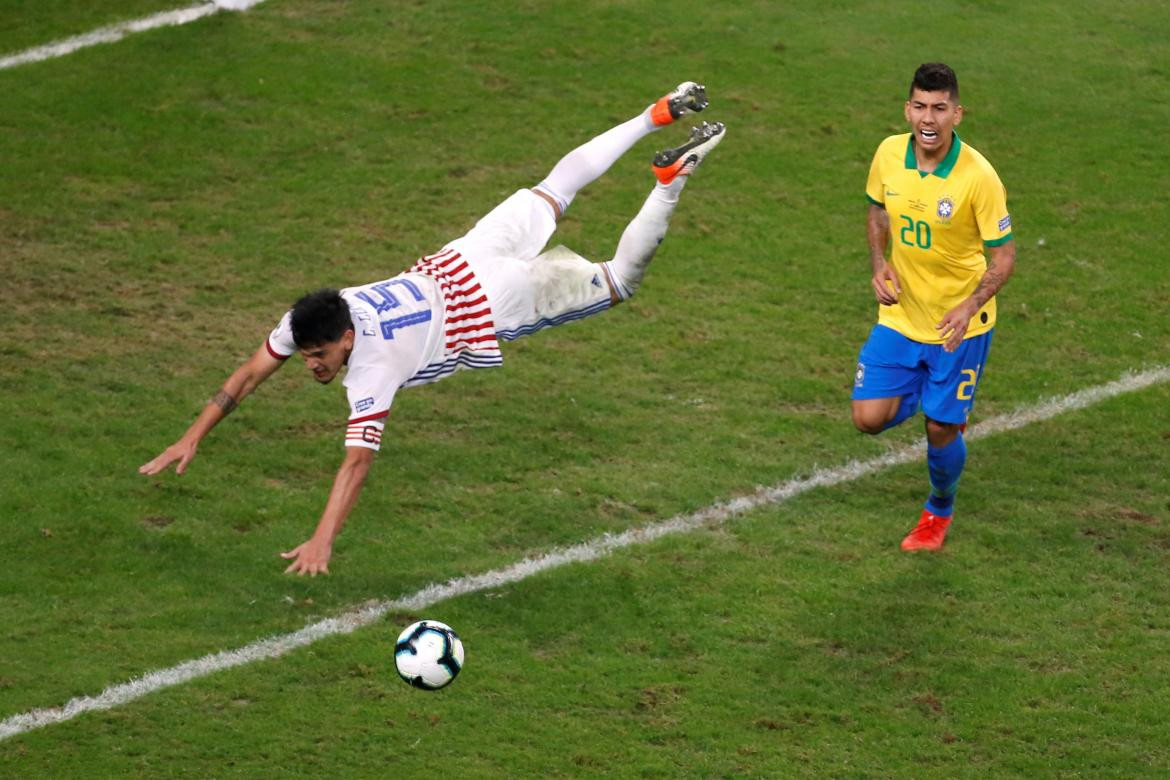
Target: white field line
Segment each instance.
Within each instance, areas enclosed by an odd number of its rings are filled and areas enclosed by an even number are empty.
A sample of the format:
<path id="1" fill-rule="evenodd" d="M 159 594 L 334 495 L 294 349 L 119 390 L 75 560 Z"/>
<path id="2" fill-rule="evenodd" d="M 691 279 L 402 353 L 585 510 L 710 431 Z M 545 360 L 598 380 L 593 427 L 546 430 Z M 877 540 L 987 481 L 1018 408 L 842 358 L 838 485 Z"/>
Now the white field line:
<path id="1" fill-rule="evenodd" d="M 128 35 L 160 27 L 183 25 L 223 10 L 244 11 L 264 0 L 207 0 L 189 7 L 162 12 L 138 19 L 121 22 L 95 29 L 90 32 L 12 54 L 0 58 L 0 70 L 68 55 L 80 49 L 100 44 L 116 42 Z"/>
<path id="2" fill-rule="evenodd" d="M 814 472 L 810 475 L 758 490 L 754 494 L 720 502 L 699 511 L 614 535 L 608 534 L 499 569 L 431 585 L 394 601 L 373 601 L 333 618 L 326 619 L 289 634 L 263 639 L 235 650 L 218 652 L 111 687 L 96 696 L 76 697 L 61 707 L 36 710 L 0 720 L 0 740 L 71 719 L 85 712 L 110 709 L 156 691 L 238 666 L 276 657 L 331 636 L 349 633 L 380 620 L 389 611 L 417 613 L 444 600 L 521 581 L 540 572 L 568 564 L 595 560 L 619 549 L 644 544 L 664 536 L 717 526 L 732 518 L 758 508 L 777 505 L 813 489 L 834 486 L 922 458 L 925 446 L 920 442 L 872 459 Z M 981 438 L 1016 429 L 1170 380 L 1170 366 L 1160 366 L 1142 372 L 1129 374 L 1118 380 L 983 421 L 966 432 L 969 439 Z"/>

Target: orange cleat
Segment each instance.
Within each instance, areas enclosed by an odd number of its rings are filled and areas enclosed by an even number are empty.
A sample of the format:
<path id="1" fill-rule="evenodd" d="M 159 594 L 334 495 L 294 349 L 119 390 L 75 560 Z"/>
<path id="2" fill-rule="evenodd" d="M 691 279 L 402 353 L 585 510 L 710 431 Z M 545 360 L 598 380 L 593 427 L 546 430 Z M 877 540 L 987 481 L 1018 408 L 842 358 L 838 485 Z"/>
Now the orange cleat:
<path id="1" fill-rule="evenodd" d="M 942 548 L 949 526 L 952 520 L 951 516 L 937 516 L 924 509 L 917 525 L 901 542 L 901 548 L 908 551 L 923 550 L 938 550 Z"/>
<path id="2" fill-rule="evenodd" d="M 685 114 L 702 111 L 708 104 L 704 86 L 690 81 L 681 83 L 675 90 L 656 101 L 651 108 L 651 118 L 654 124 L 660 126 L 670 124 Z"/>
<path id="3" fill-rule="evenodd" d="M 690 175 L 710 151 L 722 141 L 725 133 L 725 126 L 720 122 L 710 123 L 704 122 L 699 126 L 693 128 L 689 140 L 679 147 L 657 153 L 651 167 L 661 184 L 668 185 L 678 177 Z"/>

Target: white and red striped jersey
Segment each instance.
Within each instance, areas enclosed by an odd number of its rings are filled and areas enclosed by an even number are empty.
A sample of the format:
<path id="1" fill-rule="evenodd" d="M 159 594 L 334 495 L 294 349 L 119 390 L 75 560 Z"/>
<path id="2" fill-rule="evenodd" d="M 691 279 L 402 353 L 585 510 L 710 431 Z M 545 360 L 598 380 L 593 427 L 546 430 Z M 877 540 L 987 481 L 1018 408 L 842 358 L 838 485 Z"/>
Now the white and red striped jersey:
<path id="1" fill-rule="evenodd" d="M 457 252 L 448 250 L 420 259 L 409 271 L 387 280 L 340 290 L 349 308 L 356 336 L 343 381 L 351 405 L 344 444 L 378 450 L 395 392 L 400 388 L 434 382 L 459 370 L 501 365 L 502 356 L 496 337 L 490 304 L 471 270 Z M 283 360 L 297 351 L 290 326 L 291 312 L 285 314 L 266 342 L 269 353 Z"/>

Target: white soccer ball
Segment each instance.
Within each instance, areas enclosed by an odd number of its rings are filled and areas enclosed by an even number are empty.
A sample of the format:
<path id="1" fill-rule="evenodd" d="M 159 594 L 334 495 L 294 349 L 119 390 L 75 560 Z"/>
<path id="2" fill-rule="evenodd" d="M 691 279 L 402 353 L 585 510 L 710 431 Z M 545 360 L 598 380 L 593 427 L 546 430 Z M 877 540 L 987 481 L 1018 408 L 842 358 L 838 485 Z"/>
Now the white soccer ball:
<path id="1" fill-rule="evenodd" d="M 412 686 L 426 690 L 437 690 L 451 683 L 461 670 L 464 660 L 464 647 L 457 634 L 446 624 L 432 620 L 423 620 L 408 626 L 399 636 L 395 646 L 395 664 L 400 677 Z"/>

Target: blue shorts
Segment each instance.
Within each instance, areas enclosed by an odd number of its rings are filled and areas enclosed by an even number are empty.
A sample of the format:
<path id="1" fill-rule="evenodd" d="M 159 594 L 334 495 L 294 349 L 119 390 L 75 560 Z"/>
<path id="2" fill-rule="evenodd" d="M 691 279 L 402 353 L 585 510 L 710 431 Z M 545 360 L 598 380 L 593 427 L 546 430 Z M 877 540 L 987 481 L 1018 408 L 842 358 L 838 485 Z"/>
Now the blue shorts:
<path id="1" fill-rule="evenodd" d="M 852 400 L 862 400 L 911 396 L 919 399 L 924 415 L 937 422 L 959 424 L 966 422 L 974 402 L 975 393 L 986 363 L 993 331 L 965 339 L 953 353 L 946 352 L 941 344 L 927 344 L 913 340 L 884 325 L 875 325 L 859 355 Z"/>

